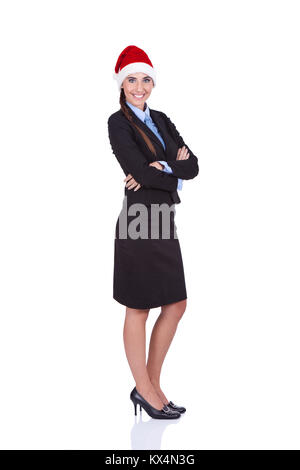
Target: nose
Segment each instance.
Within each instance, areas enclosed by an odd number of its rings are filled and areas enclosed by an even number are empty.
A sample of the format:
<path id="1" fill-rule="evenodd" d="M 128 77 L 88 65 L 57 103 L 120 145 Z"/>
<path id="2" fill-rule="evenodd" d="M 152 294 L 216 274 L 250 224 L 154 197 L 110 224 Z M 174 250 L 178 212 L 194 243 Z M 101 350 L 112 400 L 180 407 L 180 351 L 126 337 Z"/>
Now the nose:
<path id="1" fill-rule="evenodd" d="M 140 83 L 139 81 L 136 85 L 136 89 L 135 89 L 137 94 L 145 92 L 144 91 L 144 87 L 142 82 Z"/>

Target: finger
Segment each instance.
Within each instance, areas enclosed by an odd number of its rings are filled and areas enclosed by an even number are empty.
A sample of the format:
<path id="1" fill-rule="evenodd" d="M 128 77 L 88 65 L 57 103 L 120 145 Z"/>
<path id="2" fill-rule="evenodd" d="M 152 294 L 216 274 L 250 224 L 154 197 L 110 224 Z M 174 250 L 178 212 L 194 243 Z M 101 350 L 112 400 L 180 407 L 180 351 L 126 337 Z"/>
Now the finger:
<path id="1" fill-rule="evenodd" d="M 151 166 L 155 168 L 157 168 L 157 164 L 154 162 L 150 163 L 149 166 Z"/>
<path id="2" fill-rule="evenodd" d="M 186 149 L 184 145 L 181 149 L 180 159 L 185 159 L 185 155 Z"/>
<path id="3" fill-rule="evenodd" d="M 131 184 L 135 181 L 134 178 L 131 178 L 131 179 L 127 181 L 126 186 L 130 185 Z"/>
<path id="4" fill-rule="evenodd" d="M 132 175 L 130 174 L 129 173 L 123 181 L 127 181 L 132 178 Z"/>
<path id="5" fill-rule="evenodd" d="M 134 182 L 130 182 L 128 188 L 129 189 L 131 189 L 135 187 L 138 183 L 134 180 Z"/>
<path id="6" fill-rule="evenodd" d="M 138 186 L 133 190 L 136 191 L 139 189 L 140 189 L 141 185 L 139 183 Z"/>
<path id="7" fill-rule="evenodd" d="M 164 168 L 159 162 L 152 162 L 150 165 L 154 167 L 155 167 L 155 168 L 160 170 Z"/>
<path id="8" fill-rule="evenodd" d="M 126 185 L 127 190 L 128 189 L 132 189 L 135 185 L 136 187 L 136 183 L 130 183 Z"/>
<path id="9" fill-rule="evenodd" d="M 178 153 L 178 159 L 181 160 L 182 158 L 182 148 L 179 148 Z"/>
<path id="10" fill-rule="evenodd" d="M 184 148 L 183 157 L 183 159 L 187 159 L 188 157 L 187 158 L 188 150 L 185 146 Z"/>
<path id="11" fill-rule="evenodd" d="M 131 177 L 131 178 L 127 180 L 127 184 L 129 184 L 133 182 L 134 181 L 135 181 L 133 177 Z"/>

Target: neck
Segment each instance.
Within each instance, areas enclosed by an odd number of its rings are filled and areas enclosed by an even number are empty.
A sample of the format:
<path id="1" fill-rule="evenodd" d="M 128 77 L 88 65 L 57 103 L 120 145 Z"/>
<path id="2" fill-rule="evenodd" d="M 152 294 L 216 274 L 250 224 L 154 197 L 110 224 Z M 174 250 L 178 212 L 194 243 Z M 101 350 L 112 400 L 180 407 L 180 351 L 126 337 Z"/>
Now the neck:
<path id="1" fill-rule="evenodd" d="M 134 105 L 136 104 L 130 103 L 131 104 L 139 109 L 140 109 L 145 112 L 145 111 L 147 107 L 147 105 L 145 101 L 144 104 L 142 108 L 139 108 L 141 107 Z"/>

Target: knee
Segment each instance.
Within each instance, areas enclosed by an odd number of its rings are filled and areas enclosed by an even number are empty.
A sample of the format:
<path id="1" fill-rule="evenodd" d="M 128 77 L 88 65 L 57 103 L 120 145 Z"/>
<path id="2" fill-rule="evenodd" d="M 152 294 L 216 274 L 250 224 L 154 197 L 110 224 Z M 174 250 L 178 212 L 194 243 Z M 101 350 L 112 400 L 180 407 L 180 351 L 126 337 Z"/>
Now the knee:
<path id="1" fill-rule="evenodd" d="M 187 302 L 187 300 L 185 299 L 182 301 L 178 302 L 178 304 L 176 310 L 176 316 L 178 320 L 179 321 L 182 317 L 186 310 Z"/>
<path id="2" fill-rule="evenodd" d="M 171 317 L 172 320 L 176 319 L 178 323 L 181 319 L 186 310 L 187 302 L 187 298 L 183 300 L 175 303 L 171 305 L 168 305 L 164 307 L 162 307 L 162 313 Z"/>
<path id="3" fill-rule="evenodd" d="M 135 309 L 127 307 L 126 308 L 126 318 L 133 318 L 146 322 L 146 321 L 148 318 L 150 309 Z"/>

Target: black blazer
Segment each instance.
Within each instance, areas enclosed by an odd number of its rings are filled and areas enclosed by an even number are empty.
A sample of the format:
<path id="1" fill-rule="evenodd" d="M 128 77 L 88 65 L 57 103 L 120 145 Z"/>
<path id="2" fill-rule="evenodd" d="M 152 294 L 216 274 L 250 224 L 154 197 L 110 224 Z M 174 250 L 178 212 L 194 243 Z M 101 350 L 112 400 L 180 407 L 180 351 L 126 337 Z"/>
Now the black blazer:
<path id="1" fill-rule="evenodd" d="M 154 203 L 160 204 L 165 202 L 170 205 L 181 202 L 177 190 L 178 177 L 184 180 L 192 179 L 199 174 L 198 159 L 185 142 L 168 116 L 160 111 L 150 109 L 150 114 L 165 142 L 166 150 L 155 134 L 149 129 L 147 125 L 138 118 L 129 106 L 126 106 L 133 117 L 134 122 L 150 137 L 158 155 L 155 157 L 138 131 L 126 117 L 121 109 L 111 115 L 108 120 L 108 130 L 111 147 L 126 176 L 130 173 L 136 181 L 142 185 L 137 191 L 127 189 L 124 182 L 124 193 L 127 197 L 127 205 L 138 202 L 147 205 Z M 173 170 L 171 175 L 148 164 L 152 162 L 164 159 Z M 184 145 L 188 148 L 190 155 L 187 160 L 176 160 L 178 149 Z"/>

